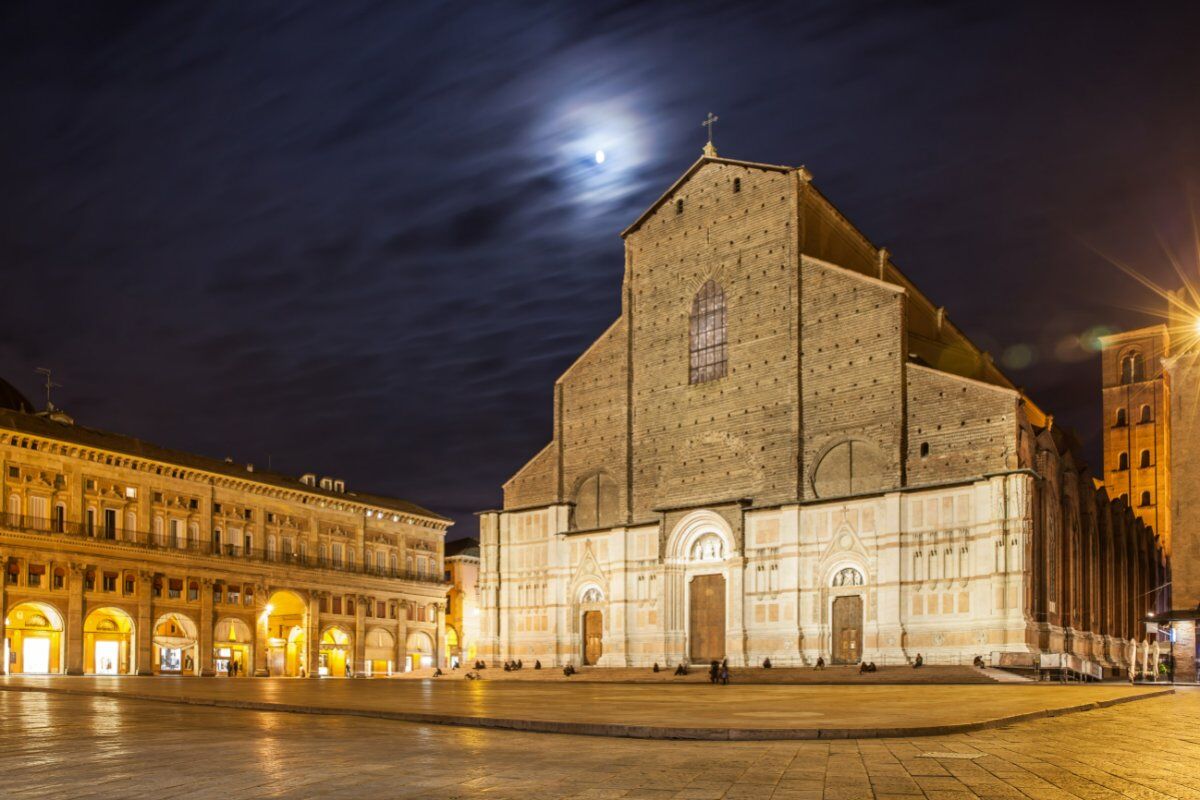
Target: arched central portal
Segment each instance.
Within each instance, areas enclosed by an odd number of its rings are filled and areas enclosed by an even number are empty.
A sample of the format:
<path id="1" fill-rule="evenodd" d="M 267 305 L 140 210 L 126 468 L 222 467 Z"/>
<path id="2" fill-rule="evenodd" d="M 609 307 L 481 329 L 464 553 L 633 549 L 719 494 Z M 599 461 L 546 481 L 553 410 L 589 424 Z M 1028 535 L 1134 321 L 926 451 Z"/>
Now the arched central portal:
<path id="1" fill-rule="evenodd" d="M 307 675 L 306 637 L 307 605 L 296 593 L 284 590 L 275 592 L 270 596 L 266 607 L 268 646 L 267 658 L 269 674 L 273 676 L 289 676 L 293 677 Z"/>
<path id="2" fill-rule="evenodd" d="M 127 612 L 115 607 L 105 607 L 91 612 L 84 622 L 84 672 L 89 674 L 104 675 L 134 674 L 136 668 L 133 651 L 134 625 L 132 618 Z"/>
<path id="3" fill-rule="evenodd" d="M 429 635 L 423 631 L 415 631 L 409 634 L 406 643 L 406 650 L 409 662 L 406 666 L 406 671 L 410 671 L 433 667 L 433 643 Z"/>
<path id="4" fill-rule="evenodd" d="M 689 657 L 692 662 L 721 661 L 725 656 L 725 577 L 718 574 L 697 575 L 692 579 L 689 589 Z"/>
<path id="5" fill-rule="evenodd" d="M 245 620 L 234 617 L 227 617 L 220 620 L 215 628 L 213 646 L 213 667 L 217 675 L 234 675 L 244 677 L 251 675 L 251 661 L 253 649 L 252 629 Z"/>

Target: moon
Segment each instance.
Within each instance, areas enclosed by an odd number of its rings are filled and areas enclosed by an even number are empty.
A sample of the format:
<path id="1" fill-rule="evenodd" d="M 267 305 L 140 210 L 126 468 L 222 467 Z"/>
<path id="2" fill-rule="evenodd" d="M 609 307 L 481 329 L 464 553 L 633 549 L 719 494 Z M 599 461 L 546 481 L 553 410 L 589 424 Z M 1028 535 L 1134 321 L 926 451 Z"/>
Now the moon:
<path id="1" fill-rule="evenodd" d="M 595 162 L 598 164 L 603 164 L 606 158 L 605 151 L 601 149 L 595 152 Z"/>

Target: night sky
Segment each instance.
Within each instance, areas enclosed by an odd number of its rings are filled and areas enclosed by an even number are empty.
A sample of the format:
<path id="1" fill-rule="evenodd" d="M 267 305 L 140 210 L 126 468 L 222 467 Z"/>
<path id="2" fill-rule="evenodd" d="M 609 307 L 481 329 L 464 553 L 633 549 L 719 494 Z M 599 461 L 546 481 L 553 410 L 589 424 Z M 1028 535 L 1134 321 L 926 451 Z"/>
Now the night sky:
<path id="1" fill-rule="evenodd" d="M 1086 346 L 1097 330 L 1147 324 L 1154 296 L 1098 255 L 1124 259 L 1163 284 L 1176 284 L 1167 251 L 1197 272 L 1191 220 L 1200 210 L 1200 9 L 1197 3 L 1086 4 L 942 3 L 621 4 L 261 3 L 38 2 L 0 6 L 0 373 L 41 404 L 35 366 L 55 369 L 57 402 L 84 424 L 296 474 L 309 470 L 346 479 L 349 487 L 401 496 L 456 518 L 452 537 L 477 533 L 472 512 L 500 504 L 500 484 L 551 438 L 551 383 L 618 314 L 623 259 L 619 233 L 699 156 L 706 112 L 719 114 L 715 142 L 724 157 L 809 167 L 822 190 L 1021 385 L 1084 440 L 1086 457 L 1098 468 L 1099 362 Z"/>

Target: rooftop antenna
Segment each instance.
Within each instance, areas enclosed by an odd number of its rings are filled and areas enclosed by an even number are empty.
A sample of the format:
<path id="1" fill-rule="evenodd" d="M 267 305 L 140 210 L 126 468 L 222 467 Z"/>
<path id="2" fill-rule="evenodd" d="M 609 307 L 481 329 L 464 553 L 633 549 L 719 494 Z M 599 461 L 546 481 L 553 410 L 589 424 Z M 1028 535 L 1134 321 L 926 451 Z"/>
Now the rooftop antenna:
<path id="1" fill-rule="evenodd" d="M 63 385 L 52 382 L 52 371 L 48 368 L 39 367 L 34 370 L 45 376 L 46 412 L 53 412 L 55 408 L 51 401 L 51 393 L 53 388 L 61 388 Z"/>

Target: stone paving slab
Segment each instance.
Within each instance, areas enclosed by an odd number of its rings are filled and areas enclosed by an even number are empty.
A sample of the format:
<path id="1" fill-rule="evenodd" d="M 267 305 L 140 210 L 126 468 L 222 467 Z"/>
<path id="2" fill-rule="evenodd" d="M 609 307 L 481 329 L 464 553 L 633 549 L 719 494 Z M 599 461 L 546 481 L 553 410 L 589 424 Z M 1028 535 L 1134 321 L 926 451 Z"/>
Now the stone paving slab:
<path id="1" fill-rule="evenodd" d="M 256 798 L 422 800 L 686 800 L 690 798 L 776 800 L 1196 800 L 1200 797 L 1200 690 L 1182 688 L 1176 695 L 1079 714 L 1039 719 L 1017 726 L 942 737 L 780 742 L 640 741 L 419 725 L 346 716 L 308 716 L 35 692 L 0 692 L 0 766 L 4 799 L 186 797 L 191 800 Z"/>
<path id="2" fill-rule="evenodd" d="M 985 686 L 886 686 L 662 685 L 407 681 L 328 679 L 269 679 L 25 676 L 0 678 L 0 689 L 131 699 L 254 710 L 368 717 L 403 721 L 539 732 L 658 739 L 742 740 L 831 739 L 931 736 L 982 730 L 1033 719 L 1089 710 L 1170 693 L 1170 688 L 1137 688 L 1121 685 L 996 684 Z"/>

